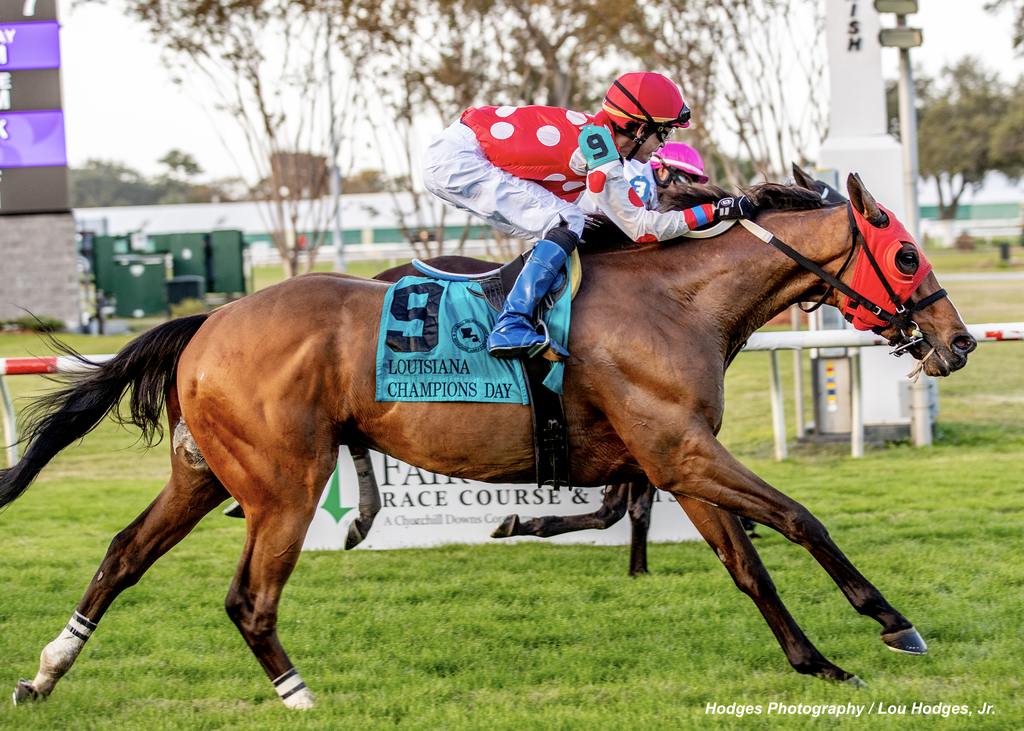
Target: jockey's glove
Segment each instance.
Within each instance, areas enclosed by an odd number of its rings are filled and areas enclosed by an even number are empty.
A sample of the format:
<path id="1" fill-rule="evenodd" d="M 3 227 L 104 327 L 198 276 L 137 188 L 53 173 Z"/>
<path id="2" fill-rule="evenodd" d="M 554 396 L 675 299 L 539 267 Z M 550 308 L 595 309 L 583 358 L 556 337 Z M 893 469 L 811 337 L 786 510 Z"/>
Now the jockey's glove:
<path id="1" fill-rule="evenodd" d="M 714 219 L 716 222 L 721 220 L 744 219 L 750 219 L 756 214 L 756 207 L 749 197 L 745 195 L 734 197 L 728 197 L 720 199 L 714 204 Z"/>

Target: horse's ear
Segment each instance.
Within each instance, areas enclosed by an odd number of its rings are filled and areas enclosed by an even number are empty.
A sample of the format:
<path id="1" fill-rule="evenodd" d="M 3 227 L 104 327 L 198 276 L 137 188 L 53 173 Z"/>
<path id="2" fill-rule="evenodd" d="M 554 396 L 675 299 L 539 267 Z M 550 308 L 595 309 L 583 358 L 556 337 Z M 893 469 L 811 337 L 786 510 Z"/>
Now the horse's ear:
<path id="1" fill-rule="evenodd" d="M 883 227 L 888 224 L 888 217 L 878 206 L 877 202 L 865 186 L 857 173 L 851 173 L 847 180 L 847 188 L 851 203 L 862 216 L 872 225 L 878 227 Z"/>
<path id="2" fill-rule="evenodd" d="M 800 167 L 796 163 L 792 163 L 792 171 L 795 183 L 800 187 L 805 189 L 814 191 L 815 190 L 813 178 Z"/>

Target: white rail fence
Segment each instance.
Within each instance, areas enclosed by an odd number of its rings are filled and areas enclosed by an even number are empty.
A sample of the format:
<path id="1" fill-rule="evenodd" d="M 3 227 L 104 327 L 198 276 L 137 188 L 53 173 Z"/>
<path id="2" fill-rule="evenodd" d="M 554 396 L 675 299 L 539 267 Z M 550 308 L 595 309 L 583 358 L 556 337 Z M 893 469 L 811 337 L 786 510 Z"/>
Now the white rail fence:
<path id="1" fill-rule="evenodd" d="M 778 351 L 841 347 L 853 349 L 851 387 L 851 455 L 855 457 L 863 456 L 864 444 L 864 426 L 858 348 L 885 345 L 886 341 L 873 333 L 848 330 L 820 330 L 814 331 L 759 332 L 752 335 L 743 351 L 768 351 L 771 355 L 771 369 L 770 386 L 775 458 L 781 460 L 787 457 L 787 441 Z M 6 382 L 6 376 L 73 373 L 88 370 L 91 366 L 68 356 L 0 358 L 0 396 L 3 402 L 3 425 L 8 465 L 16 464 L 18 457 L 15 411 Z M 1024 340 L 1024 322 L 1008 323 L 987 323 L 968 326 L 969 333 L 980 343 Z M 112 354 L 87 356 L 92 363 L 100 364 L 114 357 Z M 803 419 L 798 417 L 798 430 Z"/>

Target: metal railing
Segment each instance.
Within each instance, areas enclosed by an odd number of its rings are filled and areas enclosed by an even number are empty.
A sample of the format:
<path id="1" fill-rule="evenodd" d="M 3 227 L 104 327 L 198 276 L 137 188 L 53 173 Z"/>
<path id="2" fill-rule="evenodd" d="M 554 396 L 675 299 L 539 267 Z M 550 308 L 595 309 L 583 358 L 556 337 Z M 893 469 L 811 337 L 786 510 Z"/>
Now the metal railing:
<path id="1" fill-rule="evenodd" d="M 860 369 L 859 348 L 886 345 L 885 339 L 869 332 L 846 330 L 820 330 L 814 331 L 759 332 L 752 334 L 743 351 L 769 351 L 771 356 L 771 401 L 775 459 L 781 460 L 787 457 L 787 439 L 778 351 L 839 347 L 854 349 L 851 359 L 851 421 L 851 456 L 862 457 L 864 450 L 864 431 Z M 0 358 L 0 394 L 3 404 L 4 441 L 9 466 L 18 461 L 16 415 L 5 380 L 6 376 L 81 372 L 92 367 L 74 358 L 66 356 Z M 980 343 L 1024 340 L 1024 322 L 1008 323 L 987 323 L 968 326 L 969 333 Z M 92 363 L 100 364 L 114 357 L 112 354 L 87 356 Z"/>

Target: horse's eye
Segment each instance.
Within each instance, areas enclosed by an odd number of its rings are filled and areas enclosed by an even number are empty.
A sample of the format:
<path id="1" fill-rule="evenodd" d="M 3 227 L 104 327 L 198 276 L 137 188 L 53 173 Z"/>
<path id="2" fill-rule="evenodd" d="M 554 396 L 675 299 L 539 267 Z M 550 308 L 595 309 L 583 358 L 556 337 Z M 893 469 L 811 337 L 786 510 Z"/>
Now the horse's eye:
<path id="1" fill-rule="evenodd" d="M 896 263 L 897 267 L 902 273 L 910 275 L 914 274 L 917 270 L 919 266 L 919 258 L 916 249 L 911 245 L 905 243 L 900 251 L 896 254 Z"/>

